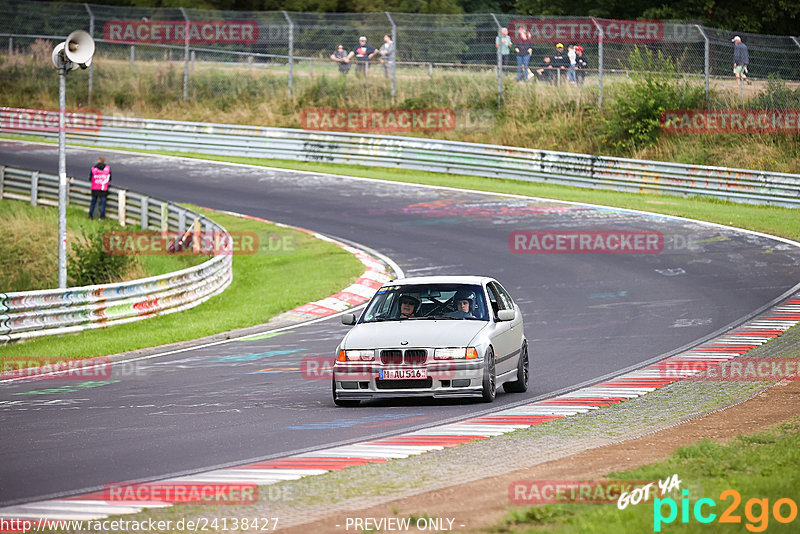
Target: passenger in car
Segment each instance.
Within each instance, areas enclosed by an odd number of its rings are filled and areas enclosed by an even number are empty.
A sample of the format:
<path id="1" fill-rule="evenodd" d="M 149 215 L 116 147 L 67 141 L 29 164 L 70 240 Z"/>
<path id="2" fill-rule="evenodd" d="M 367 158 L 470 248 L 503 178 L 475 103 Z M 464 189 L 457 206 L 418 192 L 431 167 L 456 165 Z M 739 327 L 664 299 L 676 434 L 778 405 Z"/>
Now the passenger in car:
<path id="1" fill-rule="evenodd" d="M 417 316 L 415 314 L 420 304 L 420 300 L 415 297 L 411 295 L 402 295 L 400 298 L 400 319 L 409 318 L 414 318 Z"/>

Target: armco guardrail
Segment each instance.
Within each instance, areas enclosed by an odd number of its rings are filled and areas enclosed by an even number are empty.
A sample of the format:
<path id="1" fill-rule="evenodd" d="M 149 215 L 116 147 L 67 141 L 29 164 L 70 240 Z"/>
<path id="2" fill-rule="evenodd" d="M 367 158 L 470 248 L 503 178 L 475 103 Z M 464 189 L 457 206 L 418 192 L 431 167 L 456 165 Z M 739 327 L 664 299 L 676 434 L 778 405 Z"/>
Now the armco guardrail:
<path id="1" fill-rule="evenodd" d="M 104 117 L 96 129 L 70 132 L 66 136 L 75 143 L 157 150 L 377 166 L 538 182 L 631 192 L 646 192 L 705 196 L 750 203 L 800 207 L 800 175 L 630 159 L 409 137 L 314 131 L 131 118 Z M 35 111 L 0 107 L 0 132 L 21 133 L 56 137 L 56 132 L 44 130 L 45 121 L 34 120 Z"/>
<path id="2" fill-rule="evenodd" d="M 224 245 L 211 259 L 193 267 L 162 275 L 120 283 L 69 288 L 9 293 L 0 293 L 0 344 L 47 335 L 67 333 L 125 323 L 184 310 L 195 306 L 224 290 L 232 282 L 232 257 L 230 253 L 230 234 L 215 222 L 183 207 L 130 191 L 111 188 L 107 206 L 107 215 L 118 219 L 122 225 L 138 225 L 142 230 L 155 229 L 165 232 L 181 232 L 196 219 L 205 236 L 215 231 Z M 18 168 L 0 167 L 0 197 L 29 201 L 33 204 L 57 205 L 58 191 L 58 176 Z M 69 204 L 88 207 L 91 196 L 88 181 L 70 180 Z"/>

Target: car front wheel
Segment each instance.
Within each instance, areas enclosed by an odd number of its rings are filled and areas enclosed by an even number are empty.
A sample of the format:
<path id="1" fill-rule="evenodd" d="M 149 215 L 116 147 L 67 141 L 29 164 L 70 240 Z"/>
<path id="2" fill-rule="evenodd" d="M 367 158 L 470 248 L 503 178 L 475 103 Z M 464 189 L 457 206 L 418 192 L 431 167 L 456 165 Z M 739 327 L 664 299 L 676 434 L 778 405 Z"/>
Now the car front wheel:
<path id="1" fill-rule="evenodd" d="M 339 399 L 336 393 L 335 382 L 336 381 L 332 380 L 332 394 L 335 405 L 343 407 L 354 407 L 360 404 L 359 400 L 352 400 Z"/>
<path id="2" fill-rule="evenodd" d="M 495 356 L 491 347 L 487 350 L 484 368 L 484 372 L 482 394 L 483 401 L 488 403 L 493 401 L 496 396 Z"/>

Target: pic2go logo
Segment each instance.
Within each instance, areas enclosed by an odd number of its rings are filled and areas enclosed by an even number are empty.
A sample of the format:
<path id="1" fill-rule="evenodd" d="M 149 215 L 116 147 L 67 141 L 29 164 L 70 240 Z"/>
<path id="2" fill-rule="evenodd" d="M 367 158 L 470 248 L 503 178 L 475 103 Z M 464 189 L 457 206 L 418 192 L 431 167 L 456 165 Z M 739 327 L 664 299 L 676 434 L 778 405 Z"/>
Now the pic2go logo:
<path id="1" fill-rule="evenodd" d="M 680 507 L 673 498 L 655 499 L 653 503 L 653 524 L 654 532 L 661 532 L 663 524 L 672 524 L 677 518 L 679 511 L 681 515 L 681 523 L 687 524 L 691 521 L 690 512 L 697 522 L 705 524 L 714 522 L 718 516 L 710 510 L 716 508 L 717 504 L 713 499 L 707 498 L 698 499 L 692 507 L 689 502 L 689 490 L 683 489 Z M 746 529 L 751 532 L 763 532 L 768 528 L 770 515 L 780 523 L 787 524 L 793 522 L 797 517 L 798 512 L 797 503 L 789 498 L 781 498 L 776 500 L 770 509 L 769 499 L 750 498 L 745 504 L 744 513 L 747 520 Z M 720 501 L 726 501 L 730 498 L 731 503 L 719 517 L 718 523 L 727 523 L 738 524 L 742 523 L 742 517 L 736 513 L 742 499 L 738 490 L 728 489 L 721 492 L 719 496 Z"/>

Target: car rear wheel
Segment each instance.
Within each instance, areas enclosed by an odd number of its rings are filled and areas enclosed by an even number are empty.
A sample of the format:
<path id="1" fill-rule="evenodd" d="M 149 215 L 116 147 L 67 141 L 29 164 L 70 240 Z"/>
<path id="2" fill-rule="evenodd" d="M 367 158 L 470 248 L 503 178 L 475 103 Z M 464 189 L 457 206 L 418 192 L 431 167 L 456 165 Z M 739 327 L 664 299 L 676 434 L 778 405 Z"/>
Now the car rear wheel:
<path id="1" fill-rule="evenodd" d="M 335 382 L 336 381 L 332 380 L 332 394 L 335 405 L 343 407 L 354 407 L 360 404 L 360 400 L 353 400 L 339 399 L 336 393 Z"/>
<path id="2" fill-rule="evenodd" d="M 512 382 L 508 382 L 503 385 L 504 390 L 509 393 L 522 393 L 527 391 L 529 382 L 529 361 L 527 345 L 525 341 L 520 352 L 517 369 L 517 380 Z"/>
<path id="3" fill-rule="evenodd" d="M 486 361 L 484 367 L 484 372 L 482 394 L 483 401 L 488 403 L 493 401 L 496 396 L 495 356 L 491 347 L 487 350 L 486 357 Z"/>

